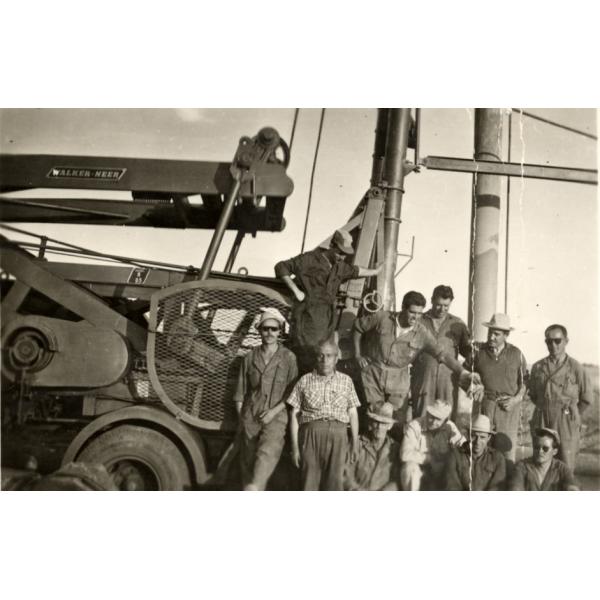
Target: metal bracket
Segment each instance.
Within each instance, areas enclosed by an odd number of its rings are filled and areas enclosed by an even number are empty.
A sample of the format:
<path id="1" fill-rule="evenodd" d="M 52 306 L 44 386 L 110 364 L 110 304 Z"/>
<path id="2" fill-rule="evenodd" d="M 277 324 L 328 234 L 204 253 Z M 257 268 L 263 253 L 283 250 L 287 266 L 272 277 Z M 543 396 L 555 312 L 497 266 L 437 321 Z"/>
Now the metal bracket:
<path id="1" fill-rule="evenodd" d="M 400 269 L 395 273 L 394 278 L 394 279 L 398 277 L 398 276 L 414 258 L 414 253 L 415 237 L 413 236 L 412 235 L 411 248 L 410 254 L 398 253 L 397 252 L 397 256 L 408 257 L 408 259 Z"/>

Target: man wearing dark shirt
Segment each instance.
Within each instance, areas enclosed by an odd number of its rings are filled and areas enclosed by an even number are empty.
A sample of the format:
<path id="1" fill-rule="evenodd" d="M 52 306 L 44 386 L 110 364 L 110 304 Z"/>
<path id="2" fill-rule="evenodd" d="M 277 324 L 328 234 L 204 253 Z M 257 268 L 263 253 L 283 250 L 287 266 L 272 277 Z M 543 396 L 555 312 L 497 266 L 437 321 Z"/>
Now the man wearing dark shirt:
<path id="1" fill-rule="evenodd" d="M 344 258 L 354 253 L 351 235 L 343 230 L 337 230 L 332 238 L 330 248 L 326 249 L 320 247 L 287 260 L 278 262 L 275 266 L 275 273 L 278 278 L 282 279 L 293 294 L 297 301 L 293 309 L 292 320 L 292 343 L 297 351 L 300 371 L 305 372 L 313 368 L 314 351 L 318 345 L 331 337 L 336 326 L 335 313 L 336 297 L 340 284 L 351 279 L 375 275 L 381 271 L 383 265 L 376 269 L 370 269 L 347 263 Z"/>
<path id="2" fill-rule="evenodd" d="M 495 313 L 490 322 L 483 323 L 488 329 L 488 338 L 485 344 L 475 344 L 472 360 L 465 361 L 465 367 L 479 373 L 484 387 L 484 393 L 479 407 L 474 405 L 474 410 L 488 416 L 496 433 L 495 447 L 503 452 L 508 464 L 509 471 L 514 462 L 521 412 L 521 403 L 526 391 L 525 385 L 527 368 L 525 359 L 520 349 L 507 342 L 508 334 L 512 329 L 508 315 Z"/>
<path id="3" fill-rule="evenodd" d="M 506 469 L 505 459 L 502 454 L 489 446 L 489 440 L 493 434 L 489 418 L 484 415 L 478 415 L 471 424 L 470 433 L 470 441 L 457 448 L 452 448 L 447 467 L 447 484 L 446 489 L 450 491 L 492 491 L 505 489 Z"/>
<path id="4" fill-rule="evenodd" d="M 547 428 L 540 428 L 535 431 L 533 443 L 533 456 L 518 463 L 515 468 L 510 487 L 511 491 L 579 491 L 572 472 L 565 463 L 555 458 L 559 450 L 560 444 L 559 434 L 554 430 Z"/>

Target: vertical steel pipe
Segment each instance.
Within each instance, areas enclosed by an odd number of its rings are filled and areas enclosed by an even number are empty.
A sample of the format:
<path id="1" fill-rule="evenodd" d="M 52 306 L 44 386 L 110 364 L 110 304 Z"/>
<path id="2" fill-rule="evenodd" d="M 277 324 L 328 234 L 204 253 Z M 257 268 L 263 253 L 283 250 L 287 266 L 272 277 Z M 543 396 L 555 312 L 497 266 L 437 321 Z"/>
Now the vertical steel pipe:
<path id="1" fill-rule="evenodd" d="M 486 340 L 487 331 L 482 322 L 488 320 L 497 309 L 499 244 L 501 175 L 479 175 L 475 173 L 474 178 L 471 223 L 471 245 L 469 291 L 469 325 L 476 341 Z M 501 162 L 502 150 L 502 132 L 503 110 L 496 108 L 475 110 L 475 124 L 474 141 L 475 159 Z"/>
<path id="2" fill-rule="evenodd" d="M 382 180 L 386 149 L 389 109 L 385 108 L 379 108 L 377 114 L 377 122 L 375 132 L 375 140 L 373 156 L 372 169 L 370 183 L 372 187 L 380 185 Z"/>
<path id="3" fill-rule="evenodd" d="M 389 110 L 387 139 L 384 169 L 384 175 L 386 191 L 386 200 L 384 216 L 384 255 L 385 259 L 383 301 L 385 309 L 395 310 L 395 276 L 397 261 L 397 251 L 403 189 L 405 170 L 405 164 L 411 117 L 410 108 L 394 108 Z"/>

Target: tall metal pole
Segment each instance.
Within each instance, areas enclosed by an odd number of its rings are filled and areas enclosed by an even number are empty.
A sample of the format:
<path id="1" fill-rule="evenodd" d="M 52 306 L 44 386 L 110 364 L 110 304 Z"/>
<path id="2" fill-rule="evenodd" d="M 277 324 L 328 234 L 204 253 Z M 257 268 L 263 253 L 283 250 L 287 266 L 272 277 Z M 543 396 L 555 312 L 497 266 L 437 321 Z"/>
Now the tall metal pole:
<path id="1" fill-rule="evenodd" d="M 373 156 L 371 179 L 370 183 L 372 187 L 380 185 L 383 175 L 383 171 L 385 159 L 387 138 L 389 109 L 385 108 L 379 108 L 377 114 L 377 122 L 375 132 L 375 140 Z"/>
<path id="2" fill-rule="evenodd" d="M 482 175 L 474 174 L 474 183 L 471 220 L 471 246 L 469 292 L 469 324 L 475 340 L 482 341 L 486 339 L 486 330 L 482 323 L 488 320 L 497 309 L 499 242 L 501 176 L 495 175 Z M 475 159 L 501 162 L 502 150 L 502 109 L 475 109 L 475 133 L 474 137 Z"/>
<path id="3" fill-rule="evenodd" d="M 404 191 L 403 187 L 405 171 L 404 165 L 406 157 L 408 139 L 411 117 L 409 108 L 395 108 L 389 109 L 388 124 L 388 131 L 384 169 L 384 175 L 386 191 L 386 199 L 384 217 L 385 221 L 384 230 L 384 255 L 385 259 L 383 301 L 385 310 L 395 310 L 395 276 L 397 260 L 397 250 L 402 198 Z"/>

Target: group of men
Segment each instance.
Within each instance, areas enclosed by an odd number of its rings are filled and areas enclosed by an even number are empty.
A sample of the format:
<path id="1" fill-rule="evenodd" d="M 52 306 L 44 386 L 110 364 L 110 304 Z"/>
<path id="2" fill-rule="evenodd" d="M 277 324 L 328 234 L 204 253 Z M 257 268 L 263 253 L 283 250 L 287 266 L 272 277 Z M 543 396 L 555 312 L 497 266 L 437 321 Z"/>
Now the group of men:
<path id="1" fill-rule="evenodd" d="M 351 236 L 345 231 L 336 231 L 328 249 L 319 248 L 275 265 L 275 274 L 284 281 L 297 300 L 293 310 L 291 337 L 293 353 L 279 343 L 286 322 L 277 312 L 264 312 L 258 324 L 262 344 L 244 357 L 235 399 L 240 419 L 240 449 L 243 487 L 248 490 L 264 490 L 283 450 L 287 423 L 292 461 L 300 470 L 303 490 L 520 490 L 577 489 L 573 474 L 579 445 L 580 413 L 592 402 L 592 390 L 582 366 L 566 354 L 567 332 L 563 325 L 550 325 L 544 334 L 550 355 L 534 364 L 528 386 L 526 361 L 520 349 L 506 341 L 512 329 L 508 315 L 497 313 L 485 325 L 488 329 L 487 343 L 473 343 L 465 323 L 449 313 L 454 291 L 443 284 L 433 290 L 430 309 L 425 313 L 426 299 L 414 290 L 404 296 L 400 312 L 381 310 L 356 319 L 353 330 L 354 359 L 358 367 L 365 404 L 362 408 L 352 378 L 337 370 L 339 352 L 334 332 L 336 294 L 343 280 L 375 275 L 382 269 L 366 269 L 349 265 L 344 259 L 353 252 Z M 528 389 L 535 408 L 532 424 L 533 456 L 514 465 L 522 402 Z M 468 393 L 473 405 L 466 423 L 455 424 L 460 396 Z M 365 433 L 359 433 L 359 406 L 366 420 Z"/>

